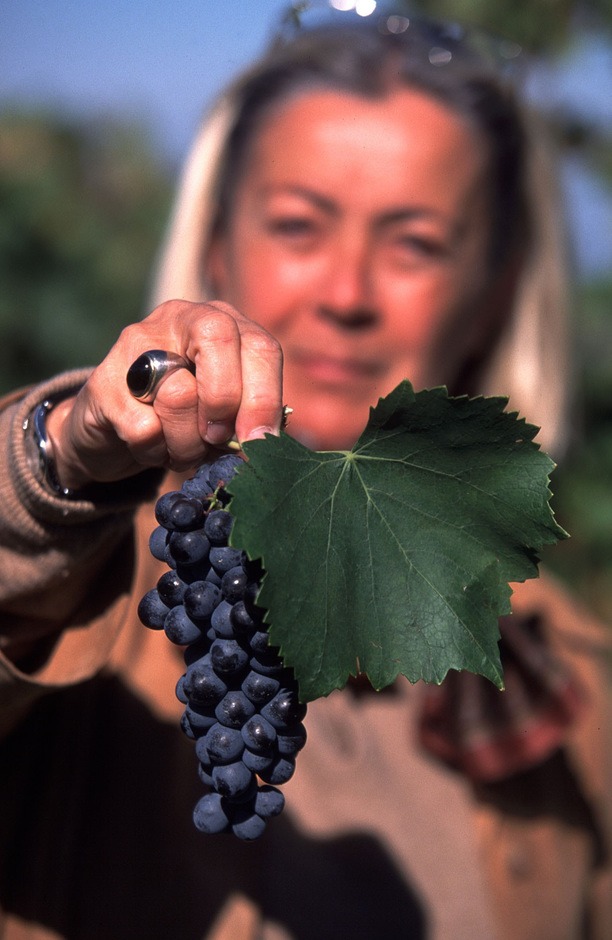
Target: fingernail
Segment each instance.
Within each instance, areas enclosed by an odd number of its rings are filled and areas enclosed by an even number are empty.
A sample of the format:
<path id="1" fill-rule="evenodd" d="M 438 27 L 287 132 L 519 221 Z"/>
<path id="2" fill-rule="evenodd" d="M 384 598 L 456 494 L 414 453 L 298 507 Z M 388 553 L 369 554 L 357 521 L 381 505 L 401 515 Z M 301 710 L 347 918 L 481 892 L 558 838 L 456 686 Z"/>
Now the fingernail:
<path id="1" fill-rule="evenodd" d="M 250 431 L 245 440 L 264 439 L 266 434 L 276 435 L 279 433 L 274 431 L 271 427 L 265 426 L 261 426 Z"/>
<path id="2" fill-rule="evenodd" d="M 233 426 L 226 422 L 220 421 L 219 422 L 212 421 L 208 422 L 206 437 L 204 438 L 206 442 L 213 445 L 217 445 L 225 443 L 233 435 Z"/>

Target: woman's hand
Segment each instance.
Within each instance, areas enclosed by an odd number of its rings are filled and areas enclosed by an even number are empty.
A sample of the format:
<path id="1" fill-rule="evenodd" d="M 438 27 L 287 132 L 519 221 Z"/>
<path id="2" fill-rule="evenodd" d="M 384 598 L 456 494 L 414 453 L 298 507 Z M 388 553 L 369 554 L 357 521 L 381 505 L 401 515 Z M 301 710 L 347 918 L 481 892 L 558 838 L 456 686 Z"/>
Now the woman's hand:
<path id="1" fill-rule="evenodd" d="M 201 463 L 211 449 L 222 447 L 234 434 L 240 442 L 279 431 L 282 414 L 282 354 L 279 344 L 270 334 L 226 304 L 169 301 L 159 306 L 145 319 L 124 329 L 119 339 L 76 397 L 57 405 L 49 415 L 47 429 L 52 444 L 58 477 L 64 486 L 75 490 L 89 483 L 118 481 L 151 466 L 184 471 Z M 162 349 L 180 354 L 195 365 L 195 375 L 183 368 L 171 373 L 159 387 L 152 405 L 142 403 L 131 396 L 126 383 L 127 370 L 138 356 L 150 349 Z"/>

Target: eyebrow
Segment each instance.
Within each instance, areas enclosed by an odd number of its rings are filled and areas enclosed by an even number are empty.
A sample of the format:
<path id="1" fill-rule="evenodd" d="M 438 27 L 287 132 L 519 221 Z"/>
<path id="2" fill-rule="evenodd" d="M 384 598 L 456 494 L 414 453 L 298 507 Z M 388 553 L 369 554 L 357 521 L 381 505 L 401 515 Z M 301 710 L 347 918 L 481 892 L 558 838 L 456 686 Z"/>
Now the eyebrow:
<path id="1" fill-rule="evenodd" d="M 263 192 L 264 197 L 280 194 L 296 195 L 307 200 L 326 213 L 332 215 L 338 215 L 338 206 L 333 200 L 305 186 L 289 184 L 280 184 L 266 187 Z M 420 218 L 427 218 L 435 220 L 447 221 L 443 214 L 425 206 L 413 206 L 409 207 L 400 207 L 381 213 L 377 220 L 377 224 L 395 224 Z"/>
<path id="2" fill-rule="evenodd" d="M 290 184 L 277 184 L 268 186 L 263 189 L 262 194 L 265 197 L 284 194 L 295 195 L 314 203 L 317 207 L 330 214 L 337 214 L 337 207 L 334 201 L 307 187 Z"/>

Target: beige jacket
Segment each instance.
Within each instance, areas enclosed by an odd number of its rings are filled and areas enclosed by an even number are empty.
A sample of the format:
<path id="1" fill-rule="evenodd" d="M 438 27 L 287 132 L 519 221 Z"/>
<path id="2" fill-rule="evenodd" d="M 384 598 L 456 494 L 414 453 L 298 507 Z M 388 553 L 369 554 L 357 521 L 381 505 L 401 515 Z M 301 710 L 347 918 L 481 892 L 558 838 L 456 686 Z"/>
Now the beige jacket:
<path id="1" fill-rule="evenodd" d="M 0 586 L 3 614 L 0 636 L 0 720 L 5 730 L 0 752 L 0 939 L 124 940 L 143 937 L 162 940 L 294 940 L 426 938 L 430 940 L 608 940 L 612 935 L 612 880 L 608 854 L 612 831 L 611 639 L 609 632 L 547 580 L 528 583 L 515 592 L 515 609 L 543 611 L 554 649 L 574 669 L 589 692 L 589 709 L 568 736 L 566 748 L 537 769 L 474 793 L 469 783 L 420 752 L 414 741 L 421 689 L 403 681 L 381 693 L 344 690 L 310 705 L 306 722 L 309 739 L 285 792 L 288 806 L 257 843 L 243 844 L 229 836 L 205 837 L 193 828 L 190 811 L 202 792 L 193 746 L 177 728 L 181 710 L 173 689 L 182 671 L 181 654 L 159 633 L 146 630 L 136 621 L 136 603 L 164 570 L 148 553 L 147 537 L 153 526 L 152 504 L 119 488 L 102 503 L 67 503 L 46 494 L 28 468 L 20 424 L 44 393 L 82 381 L 86 373 L 68 376 L 6 404 L 1 416 Z"/>

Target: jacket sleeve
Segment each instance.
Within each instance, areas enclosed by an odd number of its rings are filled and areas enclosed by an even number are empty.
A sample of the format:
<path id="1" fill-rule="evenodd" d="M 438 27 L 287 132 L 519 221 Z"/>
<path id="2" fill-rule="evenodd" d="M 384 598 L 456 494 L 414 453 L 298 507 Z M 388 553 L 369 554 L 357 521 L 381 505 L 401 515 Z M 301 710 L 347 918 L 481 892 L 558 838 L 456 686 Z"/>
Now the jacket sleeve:
<path id="1" fill-rule="evenodd" d="M 48 396 L 76 391 L 87 380 L 89 369 L 64 374 L 47 383 L 13 395 L 0 402 L 0 729 L 10 727 L 32 700 L 47 689 L 80 681 L 92 675 L 105 663 L 124 620 L 134 568 L 133 514 L 139 504 L 153 497 L 161 479 L 161 471 L 147 471 L 137 477 L 105 487 L 99 499 L 67 499 L 48 492 L 33 471 L 28 460 L 24 424 L 34 407 Z"/>

